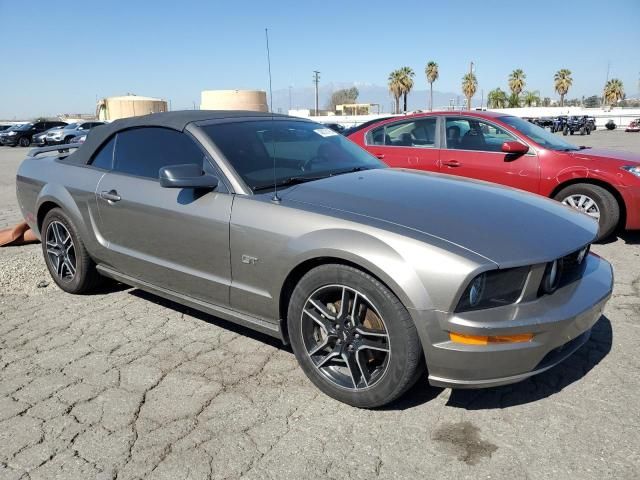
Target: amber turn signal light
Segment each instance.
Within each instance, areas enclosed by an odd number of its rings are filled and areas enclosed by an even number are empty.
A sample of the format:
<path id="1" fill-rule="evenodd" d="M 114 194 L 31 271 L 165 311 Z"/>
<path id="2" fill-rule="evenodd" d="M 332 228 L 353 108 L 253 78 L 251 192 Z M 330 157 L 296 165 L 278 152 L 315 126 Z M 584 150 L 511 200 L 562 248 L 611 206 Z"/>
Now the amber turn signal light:
<path id="1" fill-rule="evenodd" d="M 528 342 L 532 340 L 534 335 L 531 333 L 508 335 L 482 336 L 483 335 L 470 335 L 452 332 L 449 332 L 450 340 L 456 343 L 475 345 L 484 345 L 500 343 L 517 343 Z"/>

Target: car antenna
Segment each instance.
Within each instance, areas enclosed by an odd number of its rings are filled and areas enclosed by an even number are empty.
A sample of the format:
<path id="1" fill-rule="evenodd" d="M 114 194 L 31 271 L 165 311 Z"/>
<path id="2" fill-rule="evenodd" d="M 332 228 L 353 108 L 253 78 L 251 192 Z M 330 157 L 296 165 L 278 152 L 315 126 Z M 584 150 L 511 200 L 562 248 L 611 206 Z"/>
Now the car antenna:
<path id="1" fill-rule="evenodd" d="M 271 113 L 271 116 L 273 127 L 275 127 L 275 122 L 273 111 L 272 80 L 271 72 L 270 57 L 269 41 L 268 32 L 268 28 L 265 28 L 266 47 L 267 55 L 268 70 L 269 82 L 269 94 L 270 98 L 269 103 L 269 109 Z M 275 132 L 275 128 L 273 130 L 272 139 L 273 149 L 272 147 L 273 163 L 273 173 L 274 191 L 274 195 L 272 198 L 272 202 L 277 203 L 281 202 L 280 196 L 279 198 L 277 189 L 276 168 L 276 151 Z"/>

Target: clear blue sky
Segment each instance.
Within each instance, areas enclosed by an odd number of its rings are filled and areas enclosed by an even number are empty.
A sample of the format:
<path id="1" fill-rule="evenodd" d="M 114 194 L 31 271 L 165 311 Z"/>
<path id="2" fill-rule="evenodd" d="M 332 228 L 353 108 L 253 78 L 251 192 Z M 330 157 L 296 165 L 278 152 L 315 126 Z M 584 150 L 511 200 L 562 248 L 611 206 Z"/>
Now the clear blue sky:
<path id="1" fill-rule="evenodd" d="M 600 93 L 605 80 L 608 61 L 611 65 L 610 76 L 623 80 L 627 94 L 637 94 L 640 74 L 640 0 L 566 2 L 541 0 L 533 2 L 496 1 L 468 2 L 424 1 L 275 1 L 206 1 L 186 0 L 57 2 L 50 0 L 0 0 L 0 38 L 4 46 L 0 69 L 0 119 L 66 112 L 91 112 L 97 97 L 134 93 L 171 99 L 173 108 L 191 108 L 203 89 L 234 88 L 268 88 L 263 28 L 269 27 L 274 89 L 310 86 L 313 69 L 321 70 L 321 82 L 356 82 L 385 85 L 389 71 L 408 64 L 417 72 L 417 88 L 424 88 L 424 64 L 432 59 L 440 64 L 440 78 L 433 88 L 440 91 L 460 92 L 461 78 L 473 59 L 480 89 L 507 88 L 507 74 L 517 66 L 527 73 L 527 88 L 555 98 L 552 77 L 559 68 L 570 68 L 575 82 L 568 97 Z"/>

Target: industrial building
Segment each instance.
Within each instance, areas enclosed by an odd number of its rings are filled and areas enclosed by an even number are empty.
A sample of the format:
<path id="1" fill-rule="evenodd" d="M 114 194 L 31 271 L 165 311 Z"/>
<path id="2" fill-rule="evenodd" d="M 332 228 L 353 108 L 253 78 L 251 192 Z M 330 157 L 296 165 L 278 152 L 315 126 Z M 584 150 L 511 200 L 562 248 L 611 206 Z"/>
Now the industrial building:
<path id="1" fill-rule="evenodd" d="M 96 117 L 102 121 L 109 121 L 124 118 L 168 111 L 167 102 L 162 99 L 129 94 L 125 96 L 118 96 L 105 98 L 98 101 L 96 108 Z"/>
<path id="2" fill-rule="evenodd" d="M 261 90 L 206 90 L 201 92 L 201 102 L 200 109 L 205 110 L 245 110 L 267 112 L 268 108 L 266 92 Z"/>

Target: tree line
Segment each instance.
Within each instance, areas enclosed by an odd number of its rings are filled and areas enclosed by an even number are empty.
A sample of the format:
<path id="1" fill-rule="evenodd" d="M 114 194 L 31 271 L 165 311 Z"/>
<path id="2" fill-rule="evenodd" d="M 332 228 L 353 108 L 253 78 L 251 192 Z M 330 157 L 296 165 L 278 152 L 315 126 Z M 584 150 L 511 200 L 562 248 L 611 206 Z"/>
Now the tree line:
<path id="1" fill-rule="evenodd" d="M 542 100 L 538 90 L 525 90 L 526 84 L 526 75 L 522 69 L 518 68 L 511 72 L 508 78 L 509 94 L 498 87 L 488 92 L 487 103 L 488 108 L 510 108 L 524 106 L 547 106 L 551 105 L 551 99 L 546 97 Z M 388 79 L 388 89 L 394 99 L 395 113 L 407 112 L 407 97 L 414 86 L 415 72 L 409 67 L 403 67 L 390 73 Z M 603 103 L 610 105 L 617 103 L 625 98 L 623 82 L 616 78 L 606 81 L 603 92 Z M 560 106 L 565 106 L 565 97 L 573 83 L 572 72 L 564 68 L 557 71 L 554 76 L 554 90 L 560 95 Z M 478 82 L 474 73 L 471 71 L 462 77 L 461 89 L 466 99 L 467 110 L 471 108 L 471 101 L 477 91 Z M 434 61 L 428 61 L 424 70 L 426 81 L 429 85 L 430 92 L 428 109 L 433 111 L 433 83 L 437 81 L 439 76 L 438 64 Z M 400 102 L 403 98 L 403 110 L 400 109 Z"/>

